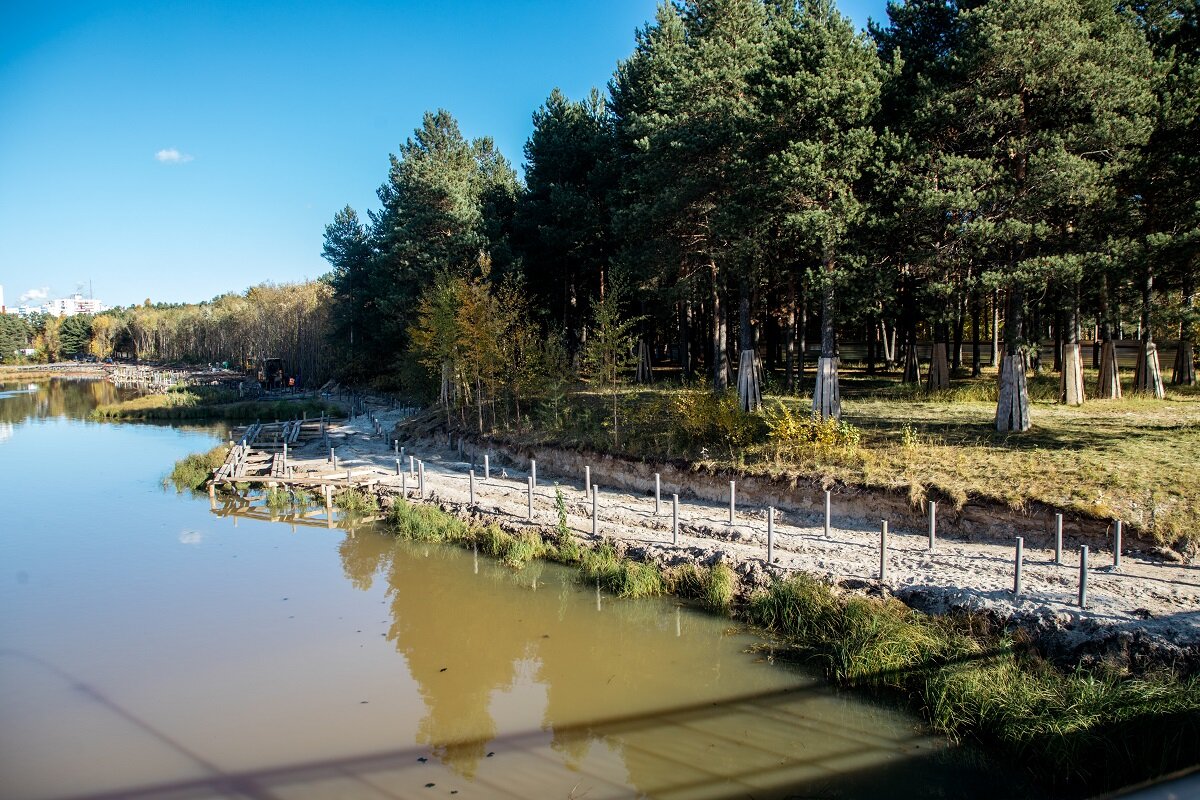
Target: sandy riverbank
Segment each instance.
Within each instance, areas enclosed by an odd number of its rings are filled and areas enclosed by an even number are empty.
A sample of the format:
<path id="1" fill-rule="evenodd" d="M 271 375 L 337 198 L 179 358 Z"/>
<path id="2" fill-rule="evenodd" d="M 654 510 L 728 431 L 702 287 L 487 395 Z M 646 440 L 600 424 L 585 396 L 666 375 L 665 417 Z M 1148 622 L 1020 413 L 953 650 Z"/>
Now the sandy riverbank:
<path id="1" fill-rule="evenodd" d="M 926 531 L 894 527 L 889 532 L 886 584 L 879 581 L 880 539 L 878 523 L 834 514 L 829 538 L 824 535 L 823 516 L 806 509 L 784 508 L 776 513 L 774 562 L 766 564 L 766 508 L 740 505 L 733 525 L 729 524 L 727 504 L 688 497 L 679 503 L 679 544 L 672 544 L 671 491 L 680 487 L 663 486 L 663 501 L 656 515 L 653 492 L 608 489 L 600 482 L 598 533 L 615 541 L 629 556 L 668 564 L 725 560 L 741 577 L 745 591 L 800 570 L 819 576 L 854 592 L 888 592 L 919 609 L 936 613 L 958 608 L 979 612 L 1024 627 L 1049 656 L 1066 663 L 1112 658 L 1137 667 L 1169 662 L 1193 672 L 1200 669 L 1200 567 L 1166 561 L 1143 551 L 1124 552 L 1119 569 L 1114 569 L 1111 549 L 1091 552 L 1087 609 L 1078 606 L 1079 552 L 1066 550 L 1060 566 L 1036 535 L 1025 542 L 1022 596 L 1013 597 L 1014 544 L 941 537 L 930 553 Z M 426 440 L 403 442 L 406 452 L 425 462 L 426 500 L 462 516 L 497 521 L 506 529 L 527 527 L 526 461 L 493 453 L 491 479 L 483 480 L 482 453 L 476 454 L 476 507 L 468 503 L 471 456 Z M 405 411 L 374 411 L 385 433 L 379 436 L 371 419 L 363 416 L 331 429 L 331 442 L 336 448 L 340 468 L 334 472 L 319 441 L 291 453 L 295 477 L 345 477 L 347 467 L 358 476 L 376 475 L 381 492 L 395 493 L 400 485 L 390 433 Z M 533 525 L 547 529 L 556 523 L 554 483 L 562 487 L 570 527 L 584 539 L 592 537 L 591 503 L 583 491 L 583 475 L 552 474 L 543 462 L 538 474 Z"/>

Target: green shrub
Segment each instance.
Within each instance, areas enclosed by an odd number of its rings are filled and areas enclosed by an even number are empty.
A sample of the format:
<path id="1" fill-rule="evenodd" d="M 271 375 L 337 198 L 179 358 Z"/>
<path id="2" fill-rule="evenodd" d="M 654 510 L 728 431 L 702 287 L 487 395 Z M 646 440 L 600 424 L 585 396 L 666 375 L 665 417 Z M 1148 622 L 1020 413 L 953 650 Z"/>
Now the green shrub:
<path id="1" fill-rule="evenodd" d="M 223 465 L 228 455 L 230 448 L 228 444 L 221 444 L 202 454 L 191 454 L 176 462 L 169 476 L 169 480 L 173 483 L 177 491 L 191 490 L 196 491 L 203 489 L 208 480 L 212 478 L 213 471 Z"/>
<path id="2" fill-rule="evenodd" d="M 823 420 L 817 415 L 805 416 L 794 412 L 780 401 L 776 401 L 775 408 L 766 412 L 765 417 L 768 444 L 776 456 L 794 459 L 810 457 L 827 457 L 837 454 L 848 455 L 857 453 L 861 444 L 861 431 L 851 424 L 831 417 Z"/>

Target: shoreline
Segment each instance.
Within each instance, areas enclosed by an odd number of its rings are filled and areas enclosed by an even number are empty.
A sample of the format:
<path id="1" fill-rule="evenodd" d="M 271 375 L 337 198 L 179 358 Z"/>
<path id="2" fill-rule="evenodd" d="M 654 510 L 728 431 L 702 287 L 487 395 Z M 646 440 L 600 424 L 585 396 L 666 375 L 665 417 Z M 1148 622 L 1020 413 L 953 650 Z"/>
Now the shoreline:
<path id="1" fill-rule="evenodd" d="M 880 530 L 859 517 L 834 513 L 829 538 L 824 535 L 823 520 L 809 508 L 779 502 L 774 524 L 773 563 L 766 563 L 766 507 L 739 504 L 733 525 L 728 521 L 728 503 L 684 495 L 678 484 L 664 482 L 659 514 L 654 513 L 653 489 L 615 489 L 606 468 L 592 472 L 600 484 L 597 535 L 592 536 L 591 503 L 583 494 L 582 475 L 567 477 L 544 449 L 533 521 L 528 520 L 528 460 L 497 445 L 492 448 L 490 480 L 483 480 L 482 450 L 476 453 L 476 504 L 469 503 L 471 458 L 428 438 L 407 440 L 397 432 L 409 409 L 380 411 L 329 427 L 329 441 L 339 457 L 335 471 L 320 440 L 292 450 L 288 462 L 293 477 L 276 481 L 281 484 L 347 486 L 347 468 L 354 486 L 371 490 L 386 503 L 405 485 L 414 496 L 417 482 L 408 472 L 408 455 L 423 460 L 428 503 L 475 524 L 493 522 L 508 532 L 543 531 L 557 524 L 552 482 L 562 486 L 568 525 L 576 537 L 592 544 L 610 539 L 623 556 L 665 567 L 725 563 L 734 570 L 743 597 L 797 573 L 805 573 L 850 594 L 893 597 L 920 611 L 938 615 L 959 611 L 984 616 L 997 626 L 1021 630 L 1046 657 L 1061 666 L 1115 664 L 1136 674 L 1167 666 L 1185 675 L 1200 674 L 1200 567 L 1165 560 L 1156 554 L 1124 547 L 1120 569 L 1113 569 L 1111 551 L 1091 554 L 1087 609 L 1077 607 L 1078 555 L 1064 548 L 1063 564 L 1055 564 L 1034 526 L 1026 533 L 1022 596 L 1013 598 L 1014 546 L 947 535 L 929 553 L 926 532 L 899 525 L 889 530 L 886 582 L 878 580 Z M 670 494 L 680 493 L 679 544 L 672 544 Z M 396 475 L 395 435 L 405 447 L 404 477 Z"/>

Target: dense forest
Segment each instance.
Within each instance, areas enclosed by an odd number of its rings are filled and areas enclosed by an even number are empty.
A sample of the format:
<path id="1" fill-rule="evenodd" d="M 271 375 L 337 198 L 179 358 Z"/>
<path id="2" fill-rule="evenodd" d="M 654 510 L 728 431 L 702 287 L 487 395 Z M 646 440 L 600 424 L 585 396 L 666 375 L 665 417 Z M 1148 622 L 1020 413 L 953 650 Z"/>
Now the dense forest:
<path id="1" fill-rule="evenodd" d="M 325 230 L 323 254 L 332 270 L 317 283 L 256 288 L 195 306 L 136 308 L 95 318 L 91 349 L 146 358 L 243 361 L 261 354 L 283 355 L 308 382 L 331 375 L 411 392 L 471 410 L 481 428 L 500 405 L 519 419 L 529 396 L 555 396 L 565 375 L 579 374 L 601 385 L 671 371 L 721 392 L 734 383 L 753 395 L 762 375 L 782 392 L 811 394 L 814 414 L 840 416 L 838 367 L 852 361 L 936 391 L 955 376 L 999 370 L 998 430 L 1029 428 L 1027 374 L 1050 368 L 1060 373 L 1062 403 L 1120 396 L 1115 340 L 1138 340 L 1134 390 L 1162 398 L 1165 382 L 1195 384 L 1194 343 L 1200 332 L 1195 296 L 1200 261 L 1200 0 L 911 0 L 889 3 L 887 21 L 859 34 L 831 1 L 691 0 L 661 5 L 603 91 L 573 101 L 556 89 L 533 115 L 533 133 L 525 146 L 523 179 L 487 136 L 469 142 L 447 110 L 428 112 L 391 160 L 374 210 L 340 209 Z M 43 321 L 26 335 L 44 352 L 72 353 L 59 323 Z M 1159 341 L 1166 342 L 1177 357 L 1159 365 Z M 1084 387 L 1084 361 L 1099 373 L 1096 384 Z"/>
<path id="2" fill-rule="evenodd" d="M 630 375 L 642 360 L 675 365 L 686 378 L 700 372 L 718 392 L 732 383 L 734 364 L 762 365 L 789 391 L 811 391 L 816 414 L 839 416 L 838 365 L 850 343 L 868 371 L 891 365 L 932 389 L 945 388 L 955 371 L 1000 366 L 1000 430 L 1029 427 L 1026 376 L 1050 345 L 1068 404 L 1117 393 L 1115 338 L 1140 339 L 1135 388 L 1162 397 L 1164 370 L 1177 382 L 1193 382 L 1199 223 L 1200 5 L 1191 0 L 1115 4 L 1106 0 L 912 0 L 888 5 L 888 23 L 861 34 L 826 0 L 781 4 L 750 0 L 697 0 L 662 5 L 602 93 L 571 101 L 556 89 L 534 114 L 523 183 L 487 137 L 468 142 L 448 112 L 429 113 L 395 156 L 366 220 L 347 206 L 326 229 L 324 254 L 331 266 L 333 336 L 351 374 L 363 380 L 390 376 L 411 387 L 430 375 L 445 401 L 519 401 L 521 375 L 598 362 L 590 344 L 624 332 Z M 1095 338 L 1102 381 L 1085 392 L 1080 340 Z M 1156 341 L 1179 342 L 1175 363 L 1159 367 Z M 917 341 L 933 343 L 927 363 L 918 358 Z M 619 310 L 600 320 L 610 294 Z"/>

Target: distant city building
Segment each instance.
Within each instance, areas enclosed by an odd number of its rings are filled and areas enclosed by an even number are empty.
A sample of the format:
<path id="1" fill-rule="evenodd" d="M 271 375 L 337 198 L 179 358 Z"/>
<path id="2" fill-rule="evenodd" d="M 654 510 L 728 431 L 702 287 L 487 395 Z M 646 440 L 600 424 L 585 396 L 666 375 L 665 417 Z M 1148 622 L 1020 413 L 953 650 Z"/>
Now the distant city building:
<path id="1" fill-rule="evenodd" d="M 46 303 L 41 310 L 50 315 L 60 317 L 67 317 L 79 314 L 92 314 L 99 313 L 108 309 L 107 305 L 93 298 L 84 298 L 81 294 L 77 293 L 68 298 L 62 298 Z"/>

